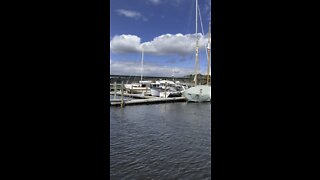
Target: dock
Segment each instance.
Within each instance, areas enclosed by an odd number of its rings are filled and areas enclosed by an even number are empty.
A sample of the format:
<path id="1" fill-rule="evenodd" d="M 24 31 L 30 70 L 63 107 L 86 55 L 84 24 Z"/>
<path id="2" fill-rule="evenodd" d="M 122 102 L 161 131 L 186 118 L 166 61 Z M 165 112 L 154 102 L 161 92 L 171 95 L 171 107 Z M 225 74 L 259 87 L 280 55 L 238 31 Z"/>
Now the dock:
<path id="1" fill-rule="evenodd" d="M 141 99 L 149 99 L 154 98 L 156 97 L 149 96 L 145 96 L 142 94 L 135 94 L 123 93 L 124 98 L 125 97 L 129 97 Z M 121 96 L 122 95 L 121 92 L 116 92 L 116 94 L 117 95 Z M 110 92 L 110 95 L 114 95 L 115 93 L 115 92 Z"/>
<path id="2" fill-rule="evenodd" d="M 119 85 L 115 83 L 114 85 L 113 92 L 111 90 L 110 95 L 114 95 L 115 98 L 117 95 L 121 96 L 121 99 L 119 99 L 113 98 L 115 99 L 110 98 L 110 106 L 119 106 L 123 107 L 127 105 L 133 105 L 146 104 L 165 103 L 180 102 L 184 102 L 188 100 L 184 97 L 180 97 L 164 98 L 150 96 L 146 96 L 143 94 L 130 94 L 124 91 L 124 89 L 123 82 L 122 82 L 119 87 L 120 91 L 118 91 L 118 87 Z M 134 99 L 124 99 L 124 97 L 125 97 L 136 98 Z"/>
<path id="3" fill-rule="evenodd" d="M 149 96 L 144 96 L 140 94 L 132 94 L 124 93 L 123 96 L 126 97 L 139 98 L 137 99 L 124 99 L 123 102 L 124 105 L 132 105 L 147 104 L 166 103 L 180 102 L 184 102 L 188 100 L 184 97 L 180 97 L 164 98 Z M 110 106 L 121 106 L 121 99 L 110 99 Z M 114 92 L 110 92 L 110 95 L 114 95 L 116 93 Z M 116 95 L 121 95 L 121 92 L 117 92 Z"/>
<path id="4" fill-rule="evenodd" d="M 124 105 L 134 105 L 147 104 L 164 103 L 181 102 L 185 102 L 186 100 L 186 98 L 184 97 L 180 97 L 164 98 L 152 97 L 154 98 L 144 99 L 135 99 L 124 101 Z M 117 102 L 113 101 L 115 102 L 110 102 L 110 105 L 113 106 L 121 106 L 121 102 Z"/>

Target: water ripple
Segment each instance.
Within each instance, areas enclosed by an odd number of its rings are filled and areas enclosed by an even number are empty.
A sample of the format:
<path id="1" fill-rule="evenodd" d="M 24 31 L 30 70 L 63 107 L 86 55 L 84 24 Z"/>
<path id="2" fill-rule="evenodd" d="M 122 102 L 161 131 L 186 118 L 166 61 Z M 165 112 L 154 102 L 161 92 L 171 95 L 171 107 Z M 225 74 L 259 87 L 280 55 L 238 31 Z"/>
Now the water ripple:
<path id="1" fill-rule="evenodd" d="M 116 107 L 110 107 L 110 179 L 180 179 L 211 179 L 211 104 L 179 103 L 168 104 L 128 106 L 123 109 Z"/>

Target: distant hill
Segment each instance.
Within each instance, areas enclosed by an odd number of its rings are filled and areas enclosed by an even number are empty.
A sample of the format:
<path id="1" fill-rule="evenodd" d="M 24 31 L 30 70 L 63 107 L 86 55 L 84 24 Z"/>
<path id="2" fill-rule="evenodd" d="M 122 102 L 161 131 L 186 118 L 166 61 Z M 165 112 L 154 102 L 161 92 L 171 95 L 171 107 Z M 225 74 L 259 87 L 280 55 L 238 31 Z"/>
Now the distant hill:
<path id="1" fill-rule="evenodd" d="M 194 74 L 189 74 L 191 75 L 182 76 L 185 78 L 193 78 L 194 76 Z M 208 77 L 206 76 L 208 75 L 203 75 L 200 73 L 196 75 L 200 78 Z M 210 76 L 210 75 L 209 74 L 209 76 Z"/>

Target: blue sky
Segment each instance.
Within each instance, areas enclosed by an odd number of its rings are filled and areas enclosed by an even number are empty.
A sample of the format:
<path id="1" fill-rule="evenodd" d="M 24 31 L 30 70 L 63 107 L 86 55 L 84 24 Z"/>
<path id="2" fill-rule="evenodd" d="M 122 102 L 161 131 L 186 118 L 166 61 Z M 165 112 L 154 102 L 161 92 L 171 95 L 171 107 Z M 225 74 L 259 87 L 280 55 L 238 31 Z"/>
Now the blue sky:
<path id="1" fill-rule="evenodd" d="M 110 0 L 110 74 L 141 75 L 141 50 L 144 49 L 144 69 L 143 74 L 153 76 L 172 76 L 173 72 L 176 77 L 190 74 L 195 72 L 195 20 L 195 0 Z M 199 68 L 199 73 L 206 74 L 207 62 L 207 57 L 205 51 L 205 47 L 208 41 L 208 29 L 211 16 L 211 0 L 198 0 L 203 26 L 204 35 L 199 34 L 200 39 Z M 199 15 L 198 18 L 198 33 L 202 33 L 202 29 Z"/>

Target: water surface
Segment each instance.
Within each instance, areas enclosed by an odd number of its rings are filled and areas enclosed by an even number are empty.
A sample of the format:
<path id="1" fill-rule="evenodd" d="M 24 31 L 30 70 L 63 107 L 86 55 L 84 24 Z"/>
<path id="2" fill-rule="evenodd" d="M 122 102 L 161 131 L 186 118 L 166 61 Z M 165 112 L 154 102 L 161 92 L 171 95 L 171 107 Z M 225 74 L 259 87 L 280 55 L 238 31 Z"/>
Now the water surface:
<path id="1" fill-rule="evenodd" d="M 211 103 L 183 103 L 174 103 L 145 105 L 127 106 L 122 109 L 119 107 L 110 107 L 110 179 L 192 179 L 211 179 Z"/>

